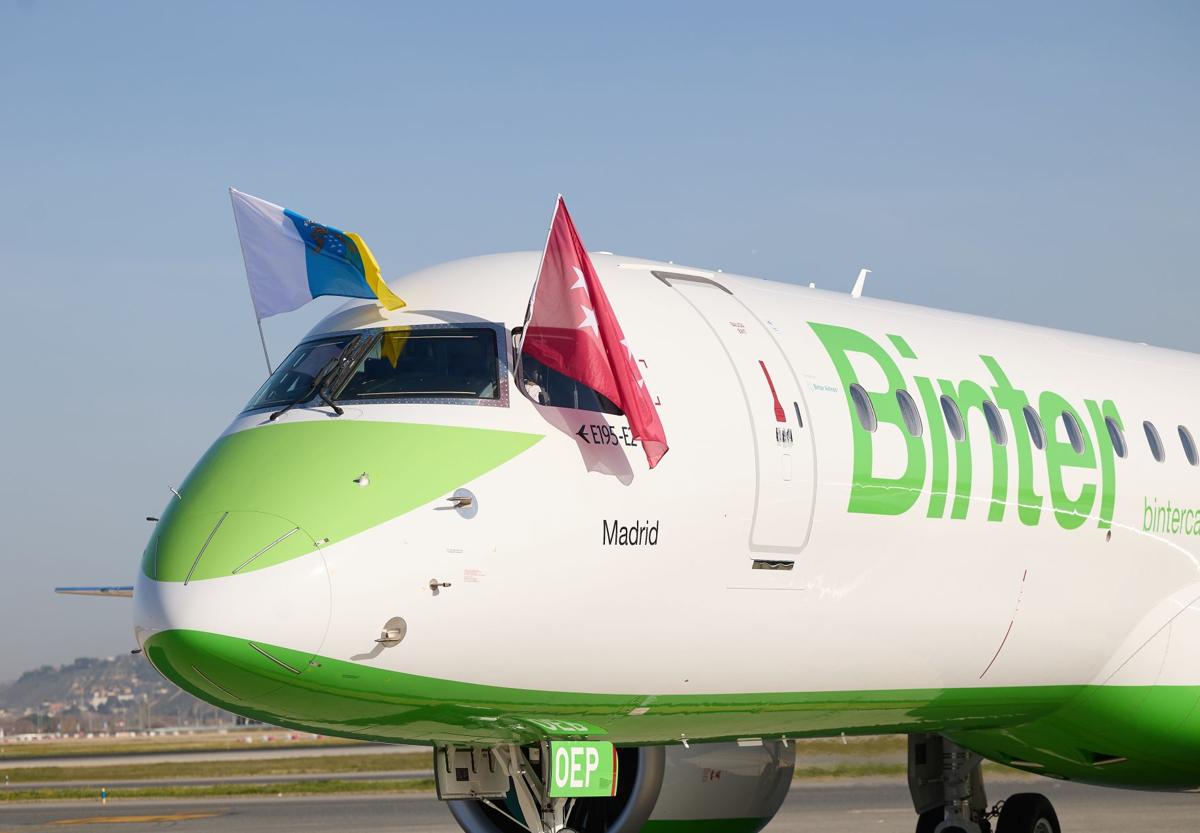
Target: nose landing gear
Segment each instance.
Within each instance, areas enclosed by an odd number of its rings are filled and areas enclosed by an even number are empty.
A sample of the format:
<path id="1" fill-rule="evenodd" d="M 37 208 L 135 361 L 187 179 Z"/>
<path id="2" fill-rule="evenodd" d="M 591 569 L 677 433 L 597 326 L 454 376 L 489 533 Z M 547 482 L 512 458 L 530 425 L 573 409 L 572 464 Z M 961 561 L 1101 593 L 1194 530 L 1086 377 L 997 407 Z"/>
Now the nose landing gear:
<path id="1" fill-rule="evenodd" d="M 1059 820 L 1050 802 L 1043 794 L 1019 792 L 989 809 L 980 768 L 983 758 L 937 734 L 914 734 L 909 736 L 908 765 L 908 781 L 915 809 L 919 815 L 915 833 L 1061 833 Z"/>

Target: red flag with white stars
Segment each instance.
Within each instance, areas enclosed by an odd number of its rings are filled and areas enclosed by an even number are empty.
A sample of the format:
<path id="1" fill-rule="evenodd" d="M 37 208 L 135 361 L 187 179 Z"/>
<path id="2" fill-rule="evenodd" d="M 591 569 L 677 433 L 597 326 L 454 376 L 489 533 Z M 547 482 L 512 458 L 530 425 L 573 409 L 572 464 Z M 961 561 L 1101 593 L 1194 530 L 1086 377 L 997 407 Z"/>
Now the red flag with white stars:
<path id="1" fill-rule="evenodd" d="M 542 262 L 530 303 L 521 350 L 544 364 L 598 392 L 619 406 L 627 418 L 634 437 L 640 441 L 652 469 L 668 450 L 665 433 L 653 401 L 589 257 L 581 241 L 561 196 L 559 195 Z"/>

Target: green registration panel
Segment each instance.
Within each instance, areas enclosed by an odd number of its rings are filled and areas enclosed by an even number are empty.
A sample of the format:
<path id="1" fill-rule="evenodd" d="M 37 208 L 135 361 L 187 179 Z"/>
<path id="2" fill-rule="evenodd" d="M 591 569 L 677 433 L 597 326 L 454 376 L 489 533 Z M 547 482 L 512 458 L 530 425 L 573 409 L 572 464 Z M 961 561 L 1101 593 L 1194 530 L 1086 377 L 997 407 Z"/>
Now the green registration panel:
<path id="1" fill-rule="evenodd" d="M 615 747 L 609 742 L 585 742 L 553 741 L 550 745 L 551 764 L 550 797 L 608 797 L 616 794 L 618 770 Z"/>

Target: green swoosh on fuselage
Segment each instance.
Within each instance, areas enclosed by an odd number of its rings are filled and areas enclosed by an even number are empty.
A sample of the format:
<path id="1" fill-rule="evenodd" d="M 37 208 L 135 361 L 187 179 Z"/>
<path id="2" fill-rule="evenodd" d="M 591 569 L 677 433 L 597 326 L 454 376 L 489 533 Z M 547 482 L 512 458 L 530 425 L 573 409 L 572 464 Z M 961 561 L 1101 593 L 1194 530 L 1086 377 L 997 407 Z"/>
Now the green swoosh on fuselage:
<path id="1" fill-rule="evenodd" d="M 621 745 L 677 743 L 681 735 L 700 741 L 751 737 L 940 732 L 996 761 L 1088 783 L 1168 789 L 1200 787 L 1200 713 L 1196 709 L 1200 686 L 1057 685 L 926 689 L 708 694 L 591 693 L 510 688 L 409 674 L 214 633 L 172 629 L 153 635 L 145 643 L 146 657 L 172 682 L 203 700 L 254 719 L 301 730 L 381 742 L 484 745 L 546 739 L 546 721 L 566 721 L 591 727 L 576 737 L 610 740 Z M 1096 764 L 1095 753 L 1123 758 L 1119 763 Z M 631 710 L 648 702 L 649 711 L 632 715 Z"/>
<path id="2" fill-rule="evenodd" d="M 538 434 L 436 425 L 346 420 L 323 422 L 303 422 L 257 427 L 220 437 L 200 460 L 180 488 L 181 500 L 171 499 L 143 555 L 142 572 L 159 581 L 195 581 L 263 569 L 344 539 L 431 502 L 517 456 L 542 438 Z M 353 481 L 363 472 L 369 474 L 370 484 L 363 488 Z"/>

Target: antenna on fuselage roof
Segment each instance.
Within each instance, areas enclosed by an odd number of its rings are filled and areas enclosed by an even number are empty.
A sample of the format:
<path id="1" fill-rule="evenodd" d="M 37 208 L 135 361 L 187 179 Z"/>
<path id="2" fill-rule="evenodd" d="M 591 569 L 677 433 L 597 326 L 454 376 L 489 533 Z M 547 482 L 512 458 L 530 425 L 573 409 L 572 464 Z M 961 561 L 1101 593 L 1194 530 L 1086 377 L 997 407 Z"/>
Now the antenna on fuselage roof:
<path id="1" fill-rule="evenodd" d="M 862 294 L 866 278 L 872 271 L 863 267 L 860 271 L 850 294 L 852 298 L 859 298 Z"/>

